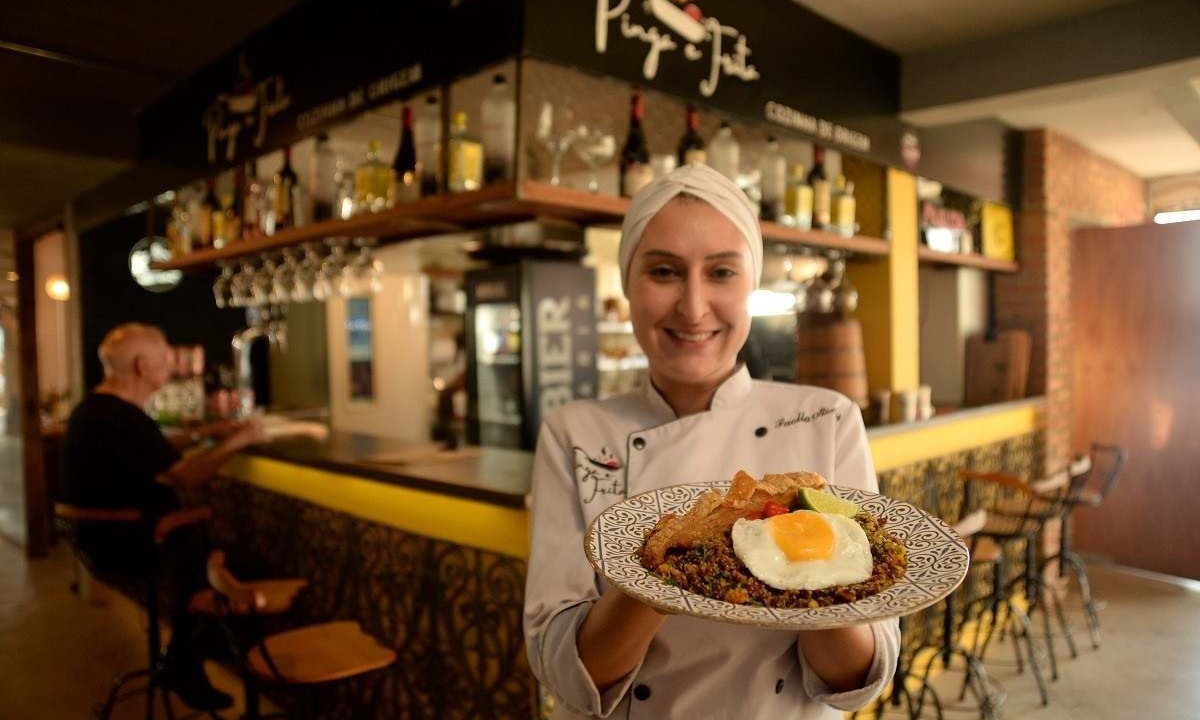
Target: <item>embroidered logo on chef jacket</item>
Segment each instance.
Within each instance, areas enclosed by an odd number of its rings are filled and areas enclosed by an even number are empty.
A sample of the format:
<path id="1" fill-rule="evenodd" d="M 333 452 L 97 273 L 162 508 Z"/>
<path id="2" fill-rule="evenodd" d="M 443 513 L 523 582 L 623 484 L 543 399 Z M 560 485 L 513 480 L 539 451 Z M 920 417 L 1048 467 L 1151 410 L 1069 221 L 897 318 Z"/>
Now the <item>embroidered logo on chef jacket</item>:
<path id="1" fill-rule="evenodd" d="M 583 503 L 588 504 L 601 495 L 611 495 L 623 497 L 625 493 L 624 478 L 621 460 L 604 446 L 597 455 L 593 456 L 580 447 L 573 447 L 575 477 L 579 486 L 580 494 Z"/>
<path id="2" fill-rule="evenodd" d="M 835 415 L 835 421 L 840 421 L 842 416 L 841 413 L 837 413 L 834 408 L 828 407 L 821 407 L 816 410 L 810 412 L 802 410 L 793 415 L 776 419 L 774 425 L 776 428 L 780 428 L 794 425 L 802 423 L 811 423 L 829 415 Z"/>

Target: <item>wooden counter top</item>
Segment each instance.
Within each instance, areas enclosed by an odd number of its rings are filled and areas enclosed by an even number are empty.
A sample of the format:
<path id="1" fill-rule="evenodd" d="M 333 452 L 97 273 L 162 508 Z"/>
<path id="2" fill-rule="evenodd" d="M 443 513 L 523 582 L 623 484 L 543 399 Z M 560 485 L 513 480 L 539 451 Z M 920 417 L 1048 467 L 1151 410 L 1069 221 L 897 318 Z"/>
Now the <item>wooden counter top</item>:
<path id="1" fill-rule="evenodd" d="M 324 441 L 305 436 L 279 438 L 270 443 L 246 450 L 246 454 L 259 456 L 386 483 L 514 508 L 525 508 L 525 496 L 529 493 L 533 454 L 528 452 L 495 448 L 469 446 L 450 451 L 430 443 L 417 443 L 370 435 L 334 431 Z"/>

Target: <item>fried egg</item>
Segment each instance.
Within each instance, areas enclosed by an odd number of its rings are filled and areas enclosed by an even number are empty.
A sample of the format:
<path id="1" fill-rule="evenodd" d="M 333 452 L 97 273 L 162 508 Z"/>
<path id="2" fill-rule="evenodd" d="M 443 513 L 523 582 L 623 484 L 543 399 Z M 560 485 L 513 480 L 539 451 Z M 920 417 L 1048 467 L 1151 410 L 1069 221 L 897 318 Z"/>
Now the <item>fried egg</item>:
<path id="1" fill-rule="evenodd" d="M 805 510 L 800 510 L 760 520 L 738 519 L 732 527 L 732 540 L 734 552 L 754 576 L 769 586 L 781 590 L 817 590 L 836 585 L 847 585 L 867 580 L 872 574 L 873 564 L 869 541 L 863 528 L 851 518 Z"/>

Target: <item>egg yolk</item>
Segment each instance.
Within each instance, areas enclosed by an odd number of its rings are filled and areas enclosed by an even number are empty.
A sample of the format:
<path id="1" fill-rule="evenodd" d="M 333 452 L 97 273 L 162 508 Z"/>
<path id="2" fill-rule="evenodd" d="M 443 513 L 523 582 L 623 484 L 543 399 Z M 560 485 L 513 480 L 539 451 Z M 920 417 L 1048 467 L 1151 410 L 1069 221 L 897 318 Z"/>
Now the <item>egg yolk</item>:
<path id="1" fill-rule="evenodd" d="M 830 523 L 817 512 L 805 510 L 800 510 L 773 517 L 768 520 L 775 543 L 790 561 L 807 561 L 827 559 L 833 555 L 835 540 L 834 532 Z"/>

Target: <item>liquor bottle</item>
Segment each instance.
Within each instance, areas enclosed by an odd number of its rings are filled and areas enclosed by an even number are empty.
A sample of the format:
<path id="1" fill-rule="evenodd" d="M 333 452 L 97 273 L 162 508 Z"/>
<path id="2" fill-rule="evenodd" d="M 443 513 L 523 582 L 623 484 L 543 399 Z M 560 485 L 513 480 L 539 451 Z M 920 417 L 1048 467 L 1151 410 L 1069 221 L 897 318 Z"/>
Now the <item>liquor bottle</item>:
<path id="1" fill-rule="evenodd" d="M 377 212 L 386 209 L 390 193 L 391 177 L 391 168 L 380 159 L 380 142 L 371 139 L 368 143 L 366 156 L 356 169 L 354 174 L 355 196 L 355 213 Z"/>
<path id="2" fill-rule="evenodd" d="M 856 200 L 853 193 L 855 184 L 851 181 L 848 182 L 843 175 L 838 175 L 836 180 L 832 200 L 832 223 L 834 231 L 844 236 L 849 237 L 854 235 L 856 231 Z"/>
<path id="3" fill-rule="evenodd" d="M 241 240 L 241 223 L 240 214 L 237 209 L 236 204 L 235 194 L 230 192 L 222 195 L 221 201 L 222 231 L 222 243 L 218 245 L 214 242 L 215 247 L 225 247 Z"/>
<path id="4" fill-rule="evenodd" d="M 694 163 L 707 163 L 707 155 L 704 142 L 698 132 L 699 124 L 699 112 L 693 105 L 689 104 L 686 111 L 685 131 L 679 143 L 677 154 L 677 161 L 679 166 Z"/>
<path id="5" fill-rule="evenodd" d="M 215 179 L 211 178 L 206 181 L 206 191 L 199 203 L 196 224 L 196 248 L 203 248 L 212 247 L 214 243 L 214 215 L 218 214 L 220 210 L 218 201 L 215 195 Z"/>
<path id="6" fill-rule="evenodd" d="M 818 229 L 825 229 L 831 224 L 831 187 L 824 166 L 825 149 L 820 146 L 814 146 L 814 164 L 808 175 L 807 180 L 813 191 L 813 204 L 812 227 Z"/>
<path id="7" fill-rule="evenodd" d="M 708 155 L 709 162 L 712 167 L 736 183 L 738 178 L 740 159 L 740 146 L 733 134 L 732 129 L 727 121 L 723 121 L 717 134 L 710 143 Z"/>
<path id="8" fill-rule="evenodd" d="M 775 137 L 768 136 L 766 149 L 760 161 L 761 189 L 761 218 L 770 221 L 780 221 L 784 213 L 784 203 L 787 180 L 787 159 Z"/>
<path id="9" fill-rule="evenodd" d="M 405 105 L 403 109 L 403 120 L 399 146 L 392 167 L 393 174 L 392 183 L 393 193 L 392 204 L 398 203 L 411 202 L 420 197 L 420 189 L 417 171 L 416 148 L 413 127 L 413 111 L 410 105 Z"/>
<path id="10" fill-rule="evenodd" d="M 478 190 L 482 186 L 484 161 L 482 143 L 471 135 L 468 130 L 468 115 L 460 110 L 453 115 L 450 130 L 448 146 L 449 173 L 448 182 L 448 191 L 454 193 Z"/>
<path id="11" fill-rule="evenodd" d="M 421 195 L 435 195 L 441 191 L 442 164 L 441 160 L 442 144 L 442 121 L 438 96 L 431 94 L 426 97 L 416 115 L 414 132 L 416 143 L 418 172 L 420 177 Z"/>
<path id="12" fill-rule="evenodd" d="M 516 117 L 516 107 L 511 86 L 507 82 L 504 74 L 495 74 L 492 85 L 482 104 L 481 111 L 481 132 L 485 164 L 484 173 L 484 182 L 489 183 L 507 180 L 513 178 L 513 163 L 515 155 Z"/>
<path id="13" fill-rule="evenodd" d="M 335 175 L 337 164 L 337 155 L 327 134 L 321 133 L 316 137 L 311 158 L 307 183 L 313 203 L 313 216 L 317 221 L 333 217 L 334 212 L 333 207 L 336 190 Z"/>
<path id="14" fill-rule="evenodd" d="M 272 235 L 279 231 L 295 226 L 295 221 L 293 201 L 293 189 L 296 185 L 298 179 L 291 165 L 291 146 L 285 146 L 283 150 L 283 166 L 274 174 L 270 197 L 270 209 L 268 213 L 267 234 Z"/>
<path id="15" fill-rule="evenodd" d="M 628 134 L 622 150 L 620 188 L 622 196 L 629 197 L 653 180 L 653 169 L 650 163 L 650 155 L 642 126 L 645 108 L 643 97 L 640 92 L 634 92 L 631 98 L 630 124 Z"/>
<path id="16" fill-rule="evenodd" d="M 265 193 L 264 187 L 257 174 L 257 166 L 255 161 L 250 161 L 245 164 L 245 172 L 242 232 L 243 238 L 251 238 L 260 236 L 265 233 L 266 221 Z"/>
<path id="17" fill-rule="evenodd" d="M 783 217 L 784 224 L 801 229 L 810 229 L 812 225 L 813 203 L 813 188 L 807 184 L 804 165 L 800 164 L 792 165 L 791 176 L 788 183 L 785 201 L 785 213 Z"/>

